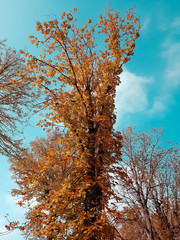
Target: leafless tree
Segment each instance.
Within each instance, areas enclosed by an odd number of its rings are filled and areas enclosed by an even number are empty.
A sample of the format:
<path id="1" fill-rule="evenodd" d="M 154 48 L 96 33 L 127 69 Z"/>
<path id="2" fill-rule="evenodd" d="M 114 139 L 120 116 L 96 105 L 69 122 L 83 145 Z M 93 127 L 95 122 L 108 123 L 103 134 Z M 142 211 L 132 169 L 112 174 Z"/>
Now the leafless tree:
<path id="1" fill-rule="evenodd" d="M 129 178 L 119 182 L 119 193 L 122 199 L 122 202 L 126 207 L 124 211 L 130 210 L 140 217 L 132 218 L 128 225 L 131 227 L 133 221 L 137 223 L 137 225 L 146 235 L 147 240 L 176 240 L 180 234 L 180 171 L 179 150 L 177 146 L 171 144 L 163 146 L 162 137 L 163 136 L 162 129 L 157 129 L 151 128 L 151 132 L 136 132 L 131 126 L 127 130 L 123 131 L 123 142 L 121 167 L 127 174 Z M 133 239 L 137 239 L 135 235 Z"/>
<path id="2" fill-rule="evenodd" d="M 20 140 L 13 140 L 16 132 L 16 138 L 18 133 L 17 130 L 22 126 L 22 122 L 35 101 L 35 94 L 31 92 L 30 83 L 28 82 L 25 84 L 21 82 L 21 78 L 17 73 L 22 70 L 23 66 L 23 61 L 17 53 L 9 48 L 7 48 L 4 41 L 0 41 L 0 153 L 4 155 L 11 156 L 18 152 Z"/>

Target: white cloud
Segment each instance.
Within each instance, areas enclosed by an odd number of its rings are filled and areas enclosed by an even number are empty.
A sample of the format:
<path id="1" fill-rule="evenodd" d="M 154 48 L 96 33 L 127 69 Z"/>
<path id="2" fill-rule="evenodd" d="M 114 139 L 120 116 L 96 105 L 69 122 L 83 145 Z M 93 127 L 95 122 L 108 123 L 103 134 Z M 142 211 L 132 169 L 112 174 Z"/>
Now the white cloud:
<path id="1" fill-rule="evenodd" d="M 173 103 L 174 105 L 174 100 L 173 96 L 174 92 L 180 85 L 180 42 L 172 39 L 176 39 L 176 35 L 179 31 L 180 21 L 180 17 L 177 17 L 170 23 L 166 26 L 166 30 L 168 30 L 170 35 L 170 37 L 165 40 L 162 44 L 162 49 L 161 56 L 163 60 L 165 63 L 165 67 L 162 71 L 161 87 L 159 91 L 159 95 L 155 96 L 154 97 L 152 106 L 147 112 L 151 115 L 152 115 L 165 112 L 170 109 Z"/>
<path id="2" fill-rule="evenodd" d="M 140 114 L 144 114 L 148 117 L 154 117 L 158 115 L 164 115 L 170 108 L 170 107 L 174 102 L 173 97 L 173 93 L 176 82 L 172 83 L 168 82 L 165 78 L 162 78 L 162 84 L 158 85 L 156 81 L 153 81 L 153 77 L 139 76 L 126 70 L 121 74 L 121 79 L 122 83 L 117 88 L 117 92 L 115 101 L 117 112 L 117 122 L 121 121 L 121 125 L 128 125 L 132 124 L 131 119 L 132 121 L 132 114 L 136 114 L 136 118 Z M 152 82 L 154 90 L 156 87 L 156 93 L 151 89 L 148 88 L 152 87 Z M 133 115 L 134 120 L 135 115 Z"/>
<path id="3" fill-rule="evenodd" d="M 142 25 L 142 31 L 148 30 L 151 20 L 150 16 L 146 16 L 143 20 Z"/>
<path id="4" fill-rule="evenodd" d="M 122 83 L 117 88 L 117 92 L 115 102 L 118 116 L 117 116 L 119 119 L 124 117 L 125 114 L 130 113 L 136 113 L 144 111 L 147 108 L 148 104 L 148 100 L 147 96 L 146 85 L 152 81 L 152 79 L 146 77 L 138 76 L 125 70 L 121 75 L 121 79 Z"/>
<path id="5" fill-rule="evenodd" d="M 154 96 L 153 101 L 152 107 L 146 111 L 151 116 L 155 114 L 161 114 L 164 112 L 168 111 L 174 102 L 173 96 L 174 92 L 180 85 L 180 42 L 173 41 L 171 38 L 165 40 L 162 44 L 162 51 L 161 55 L 165 63 L 165 67 L 163 71 L 162 72 L 161 87 L 158 92 L 158 95 Z M 177 22 L 173 24 L 177 26 L 178 22 Z"/>
<path id="6" fill-rule="evenodd" d="M 175 28 L 180 26 L 180 17 L 176 17 L 172 23 L 171 26 L 172 28 L 176 27 Z"/>
<path id="7" fill-rule="evenodd" d="M 162 55 L 166 60 L 167 58 L 167 65 L 165 71 L 165 77 L 167 81 L 168 86 L 174 87 L 180 84 L 180 42 L 174 42 L 171 40 L 166 40 L 166 41 L 163 45 L 163 51 Z"/>
<path id="8" fill-rule="evenodd" d="M 168 8 L 164 7 L 166 6 L 161 5 L 160 7 L 159 5 L 158 12 L 157 10 L 154 14 L 156 17 L 157 26 L 160 31 L 171 31 L 171 33 L 174 33 L 174 30 L 177 33 L 179 33 L 180 20 L 180 16 L 171 16 L 167 17 L 168 15 Z"/>
<path id="9" fill-rule="evenodd" d="M 168 105 L 171 101 L 171 97 L 166 95 L 165 92 L 163 95 L 162 92 L 159 96 L 155 96 L 153 100 L 152 106 L 151 108 L 147 110 L 148 115 L 150 116 L 154 116 L 156 114 L 161 114 L 167 110 L 168 106 Z"/>

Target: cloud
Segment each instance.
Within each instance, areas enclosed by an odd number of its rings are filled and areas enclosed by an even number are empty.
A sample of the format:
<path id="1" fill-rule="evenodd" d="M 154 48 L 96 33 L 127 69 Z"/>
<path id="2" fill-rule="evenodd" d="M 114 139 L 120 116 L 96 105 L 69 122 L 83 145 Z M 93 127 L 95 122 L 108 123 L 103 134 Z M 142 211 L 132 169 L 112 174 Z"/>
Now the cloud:
<path id="1" fill-rule="evenodd" d="M 170 11 L 167 4 L 163 4 L 159 2 L 159 7 L 155 9 L 158 10 L 153 13 L 155 20 L 157 24 L 157 28 L 161 31 L 171 31 L 172 34 L 175 30 L 178 34 L 179 33 L 180 19 L 179 13 L 177 11 L 177 15 L 175 12 Z"/>
<path id="2" fill-rule="evenodd" d="M 174 93 L 178 88 L 180 85 L 180 42 L 176 42 L 170 39 L 166 39 L 162 44 L 162 51 L 161 53 L 162 61 L 166 63 L 164 69 L 162 69 L 160 86 L 157 95 L 153 96 L 152 104 L 151 108 L 147 110 L 147 113 L 151 116 L 155 114 L 161 114 L 166 112 L 169 111 L 172 106 L 175 102 L 174 101 Z"/>
<path id="3" fill-rule="evenodd" d="M 145 31 L 149 29 L 149 26 L 151 22 L 151 17 L 149 16 L 145 16 L 144 20 L 143 18 L 142 27 L 142 31 Z"/>
<path id="4" fill-rule="evenodd" d="M 174 28 L 179 27 L 180 25 L 180 17 L 176 17 L 172 23 L 171 22 L 171 27 Z"/>
<path id="5" fill-rule="evenodd" d="M 176 39 L 177 29 L 179 33 L 180 19 L 180 17 L 177 17 L 168 25 L 169 37 L 165 39 L 162 43 L 161 48 L 161 56 L 162 60 L 165 64 L 165 66 L 163 70 L 162 68 L 161 79 L 161 88 L 159 88 L 159 90 L 158 95 L 154 96 L 153 101 L 152 107 L 147 111 L 150 115 L 152 115 L 160 113 L 165 113 L 171 109 L 173 104 L 175 104 L 174 97 L 174 93 L 178 88 L 180 85 L 180 41 L 177 41 Z"/>
<path id="6" fill-rule="evenodd" d="M 147 109 L 148 103 L 148 99 L 147 94 L 146 85 L 153 81 L 152 80 L 152 79 L 147 77 L 139 76 L 126 70 L 121 74 L 121 79 L 122 83 L 117 88 L 117 92 L 115 101 L 117 112 L 117 118 L 120 119 L 124 118 L 126 114 L 133 113 L 138 113 L 143 111 Z"/>
<path id="7" fill-rule="evenodd" d="M 165 91 L 164 93 L 160 93 L 158 96 L 154 96 L 153 100 L 152 98 L 152 103 L 151 107 L 147 110 L 147 114 L 151 117 L 155 116 L 153 115 L 158 115 L 162 114 L 161 115 L 166 112 L 169 108 L 170 103 L 172 102 L 172 98 L 170 94 L 169 96 Z"/>
<path id="8" fill-rule="evenodd" d="M 174 87 L 178 85 L 180 85 L 180 42 L 175 42 L 169 39 L 163 43 L 163 48 L 162 57 L 166 59 L 167 61 L 165 72 L 165 76 L 164 77 L 166 78 L 167 82 L 166 84 L 169 86 Z"/>
<path id="9" fill-rule="evenodd" d="M 121 79 L 122 83 L 117 88 L 115 103 L 117 112 L 117 124 L 120 120 L 121 125 L 132 125 L 132 118 L 137 120 L 140 115 L 146 118 L 151 118 L 157 116 L 163 116 L 167 113 L 174 102 L 173 97 L 175 82 L 173 84 L 166 81 L 165 77 L 161 79 L 161 83 L 160 86 L 158 81 L 154 81 L 155 75 L 154 77 L 140 76 L 125 70 L 121 75 Z M 164 73 L 166 70 L 164 68 Z M 164 74 L 162 71 L 162 75 Z"/>

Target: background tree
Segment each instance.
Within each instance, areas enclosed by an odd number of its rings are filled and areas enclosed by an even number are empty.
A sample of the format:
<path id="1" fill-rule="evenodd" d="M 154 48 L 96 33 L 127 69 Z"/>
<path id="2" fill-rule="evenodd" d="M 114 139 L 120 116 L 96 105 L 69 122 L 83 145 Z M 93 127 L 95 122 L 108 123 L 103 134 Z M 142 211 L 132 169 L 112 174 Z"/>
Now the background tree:
<path id="1" fill-rule="evenodd" d="M 30 87 L 29 82 L 22 83 L 22 79 L 18 74 L 17 76 L 17 71 L 21 71 L 23 67 L 22 64 L 22 60 L 16 52 L 11 50 L 10 48 L 6 48 L 5 41 L 0 41 L 0 153 L 4 155 L 10 156 L 17 154 L 19 147 L 19 141 L 15 141 L 13 138 L 14 133 L 17 132 L 17 124 L 22 122 L 25 112 L 25 110 L 27 114 L 27 109 L 32 103 Z"/>
<path id="2" fill-rule="evenodd" d="M 65 229 L 67 229 L 68 222 L 64 219 L 70 219 L 75 213 L 78 208 L 80 211 L 80 206 L 75 208 L 75 205 L 80 203 L 76 195 L 76 202 L 73 202 L 74 196 L 77 191 L 75 188 L 71 189 L 73 183 L 77 182 L 79 189 L 80 187 L 77 176 L 77 172 L 73 171 L 73 162 L 75 161 L 75 157 L 69 148 L 62 144 L 58 143 L 63 136 L 55 131 L 53 134 L 49 135 L 47 139 L 40 138 L 31 143 L 31 152 L 25 151 L 24 150 L 23 157 L 19 158 L 11 158 L 11 169 L 13 173 L 14 171 L 13 178 L 20 188 L 12 190 L 13 195 L 24 196 L 19 203 L 20 206 L 29 204 L 29 210 L 26 216 L 28 220 L 25 224 L 26 228 L 25 235 L 29 237 L 33 236 L 34 231 L 37 238 L 44 239 L 43 236 L 49 235 L 58 236 L 62 238 L 65 237 Z M 34 207 L 32 207 L 34 200 L 36 203 Z M 53 232 L 49 234 L 49 232 L 53 229 Z M 61 191 L 65 192 L 63 195 Z M 58 217 L 58 221 L 54 221 L 57 219 Z"/>
<path id="3" fill-rule="evenodd" d="M 126 216 L 122 222 L 121 231 L 125 239 L 144 239 L 171 240 L 179 238 L 180 208 L 180 185 L 179 150 L 177 146 L 171 145 L 163 148 L 162 135 L 162 129 L 157 129 L 151 128 L 150 132 L 136 132 L 130 127 L 123 132 L 123 138 L 122 159 L 121 166 L 124 172 L 126 172 L 131 181 L 127 182 L 125 181 L 121 181 L 119 192 L 123 202 L 127 206 L 122 213 L 122 214 Z M 132 233 L 133 229 L 136 229 L 133 236 Z"/>
<path id="4" fill-rule="evenodd" d="M 81 28 L 75 26 L 76 20 L 73 15 L 76 11 L 75 7 L 72 12 L 66 14 L 62 13 L 61 21 L 56 20 L 42 23 L 37 22 L 37 30 L 41 32 L 44 38 L 39 40 L 37 37 L 30 36 L 31 42 L 37 46 L 44 46 L 43 53 L 39 58 L 34 57 L 27 53 L 21 51 L 24 55 L 28 57 L 24 71 L 19 71 L 19 75 L 26 81 L 31 81 L 32 83 L 45 98 L 43 104 L 38 108 L 42 109 L 46 108 L 49 110 L 44 121 L 39 122 L 39 126 L 46 128 L 50 126 L 63 124 L 66 129 L 66 136 L 62 141 L 65 146 L 70 144 L 71 148 L 70 153 L 75 152 L 75 159 L 72 154 L 73 168 L 65 181 L 70 181 L 75 174 L 75 179 L 80 179 L 71 181 L 68 187 L 48 192 L 48 198 L 51 204 L 44 204 L 34 206 L 32 213 L 29 217 L 33 231 L 31 232 L 33 236 L 37 236 L 41 230 L 46 238 L 53 239 L 61 238 L 66 239 L 86 239 L 90 240 L 107 239 L 114 239 L 110 227 L 110 216 L 115 214 L 109 206 L 109 199 L 115 197 L 110 178 L 110 174 L 113 164 L 116 164 L 121 159 L 121 138 L 120 133 L 114 131 L 113 128 L 116 117 L 114 111 L 115 105 L 114 101 L 116 90 L 116 86 L 120 84 L 120 79 L 119 74 L 121 74 L 123 65 L 130 60 L 135 46 L 135 42 L 139 35 L 138 18 L 135 17 L 132 8 L 126 15 L 126 19 L 122 19 L 117 12 L 111 9 L 105 12 L 105 16 L 99 16 L 100 20 L 95 25 L 91 25 L 91 20 Z M 69 194 L 74 198 L 69 209 L 75 209 L 74 204 L 79 206 L 74 219 L 71 216 L 71 224 L 68 225 L 68 220 L 62 221 L 58 212 L 62 208 L 61 204 L 66 204 L 59 199 L 68 199 Z M 104 40 L 99 49 L 96 43 L 96 37 L 102 35 Z M 52 219 L 51 211 L 53 211 L 53 224 L 43 220 L 46 216 Z M 43 164 L 41 172 L 46 168 Z M 64 157 L 69 159 L 67 152 Z M 74 188 L 76 189 L 74 195 L 72 192 Z M 41 224 L 40 218 L 44 222 Z M 27 180 L 32 178 L 30 175 Z M 65 215 L 68 211 L 67 207 Z M 59 223 L 59 227 L 55 228 Z"/>
<path id="5" fill-rule="evenodd" d="M 135 205 L 131 207 L 125 207 L 123 208 L 123 205 L 119 204 L 119 207 L 122 207 L 123 209 L 120 216 L 118 220 L 119 220 L 119 229 L 118 229 L 122 239 L 120 240 L 128 240 L 132 239 L 143 240 L 147 239 L 146 230 L 145 232 L 146 225 L 140 209 L 139 205 Z"/>

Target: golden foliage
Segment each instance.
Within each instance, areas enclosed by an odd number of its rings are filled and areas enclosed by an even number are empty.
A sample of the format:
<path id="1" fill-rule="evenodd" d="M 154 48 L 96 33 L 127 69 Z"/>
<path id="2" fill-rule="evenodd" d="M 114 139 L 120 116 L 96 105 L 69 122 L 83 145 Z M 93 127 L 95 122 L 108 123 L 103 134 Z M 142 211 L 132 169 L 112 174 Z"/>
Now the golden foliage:
<path id="1" fill-rule="evenodd" d="M 114 170 L 114 166 L 121 160 L 121 136 L 119 132 L 115 132 L 113 127 L 116 120 L 115 111 L 115 102 L 116 86 L 120 84 L 120 76 L 124 64 L 129 61 L 135 47 L 135 42 L 139 36 L 139 27 L 131 8 L 128 14 L 128 21 L 121 18 L 118 13 L 109 8 L 96 24 L 92 25 L 90 20 L 82 28 L 77 28 L 75 16 L 76 9 L 69 13 L 62 13 L 61 22 L 56 19 L 52 21 L 42 23 L 38 22 L 36 29 L 43 35 L 40 40 L 33 36 L 28 37 L 35 46 L 43 46 L 42 53 L 38 58 L 22 51 L 21 52 L 26 58 L 26 66 L 19 74 L 25 81 L 31 81 L 38 93 L 45 96 L 45 100 L 39 105 L 39 109 L 47 109 L 46 118 L 38 124 L 46 129 L 63 124 L 66 130 L 66 134 L 57 138 L 49 138 L 47 143 L 43 142 L 44 148 L 40 147 L 41 140 L 35 142 L 30 153 L 25 154 L 21 161 L 12 158 L 12 169 L 16 175 L 20 189 L 13 191 L 14 195 L 22 195 L 21 205 L 35 198 L 36 202 L 35 206 L 31 208 L 27 214 L 28 223 L 26 229 L 33 236 L 52 239 L 77 239 L 100 240 L 110 238 L 115 239 L 114 229 L 109 220 L 116 215 L 109 206 L 109 200 L 114 197 L 117 201 L 121 200 L 115 195 L 110 177 Z M 96 39 L 96 35 L 104 35 L 103 47 L 99 50 Z M 126 179 L 127 175 L 118 169 L 119 176 Z M 22 162 L 30 164 L 30 168 L 22 167 Z"/>

